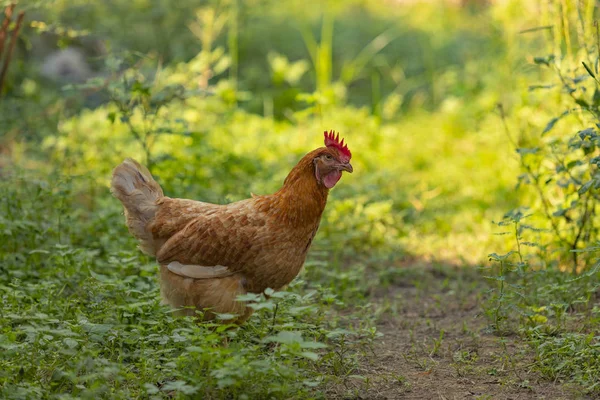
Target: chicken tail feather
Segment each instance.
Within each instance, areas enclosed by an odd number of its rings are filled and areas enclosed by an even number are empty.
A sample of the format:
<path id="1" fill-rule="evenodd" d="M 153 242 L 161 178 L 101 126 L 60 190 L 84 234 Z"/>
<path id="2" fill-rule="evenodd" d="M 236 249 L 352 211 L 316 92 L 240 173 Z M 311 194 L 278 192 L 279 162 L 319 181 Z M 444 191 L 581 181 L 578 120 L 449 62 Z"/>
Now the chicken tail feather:
<path id="1" fill-rule="evenodd" d="M 151 233 L 148 229 L 148 225 L 154 218 L 158 208 L 157 201 L 164 196 L 162 189 L 159 185 L 153 178 L 148 169 L 129 157 L 114 169 L 111 185 L 111 192 L 123 205 L 126 218 L 126 223 L 131 234 L 139 240 L 140 244 L 140 249 L 147 254 L 154 256 L 157 250 Z"/>

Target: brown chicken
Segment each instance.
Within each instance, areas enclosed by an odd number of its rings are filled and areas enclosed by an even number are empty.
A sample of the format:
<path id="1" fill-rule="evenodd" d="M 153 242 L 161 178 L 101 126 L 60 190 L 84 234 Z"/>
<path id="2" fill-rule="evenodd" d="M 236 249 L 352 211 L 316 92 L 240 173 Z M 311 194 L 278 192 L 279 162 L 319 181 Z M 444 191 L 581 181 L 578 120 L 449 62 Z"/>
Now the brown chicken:
<path id="1" fill-rule="evenodd" d="M 183 314 L 194 315 L 195 309 L 204 310 L 204 319 L 212 319 L 215 313 L 230 313 L 238 316 L 237 322 L 243 322 L 251 315 L 252 309 L 235 297 L 247 293 L 262 293 L 266 288 L 282 289 L 296 277 L 304 263 L 308 250 L 317 231 L 330 189 L 340 180 L 343 171 L 352 172 L 353 168 L 350 163 L 351 153 L 346 145 L 332 132 L 325 132 L 325 147 L 319 148 L 305 155 L 287 176 L 281 189 L 274 194 L 259 196 L 225 205 L 217 205 L 198 201 L 166 197 L 147 169 L 132 159 L 128 159 L 114 169 L 111 192 L 123 203 L 128 228 L 131 234 L 138 239 L 142 251 L 156 258 L 160 266 L 161 293 L 164 300 L 173 307 L 182 309 Z"/>

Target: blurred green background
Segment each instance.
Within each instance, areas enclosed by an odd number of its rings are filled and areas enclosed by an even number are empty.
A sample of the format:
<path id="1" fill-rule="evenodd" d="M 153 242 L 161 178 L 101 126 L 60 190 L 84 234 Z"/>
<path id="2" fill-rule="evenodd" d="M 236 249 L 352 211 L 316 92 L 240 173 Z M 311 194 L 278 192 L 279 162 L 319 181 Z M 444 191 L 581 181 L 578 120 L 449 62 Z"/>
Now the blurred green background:
<path id="1" fill-rule="evenodd" d="M 473 263 L 484 260 L 494 239 L 490 222 L 517 204 L 518 195 L 514 190 L 518 166 L 514 151 L 504 132 L 497 108 L 498 103 L 521 118 L 532 116 L 544 98 L 528 92 L 526 81 L 539 79 L 540 73 L 527 57 L 544 51 L 553 42 L 546 31 L 519 32 L 546 24 L 553 17 L 553 3 L 500 1 L 428 2 L 381 1 L 328 1 L 315 3 L 260 1 L 114 1 L 98 2 L 76 1 L 22 2 L 17 9 L 26 11 L 26 22 L 10 68 L 1 107 L 2 141 L 6 162 L 33 168 L 42 164 L 90 180 L 104 189 L 112 168 L 127 155 L 149 163 L 170 195 L 217 201 L 230 201 L 275 190 L 301 155 L 320 144 L 323 129 L 339 130 L 353 151 L 357 171 L 334 190 L 320 237 L 324 239 L 340 231 L 352 237 L 337 244 L 367 251 L 379 251 Z M 545 122 L 542 111 L 526 123 L 542 127 Z"/>

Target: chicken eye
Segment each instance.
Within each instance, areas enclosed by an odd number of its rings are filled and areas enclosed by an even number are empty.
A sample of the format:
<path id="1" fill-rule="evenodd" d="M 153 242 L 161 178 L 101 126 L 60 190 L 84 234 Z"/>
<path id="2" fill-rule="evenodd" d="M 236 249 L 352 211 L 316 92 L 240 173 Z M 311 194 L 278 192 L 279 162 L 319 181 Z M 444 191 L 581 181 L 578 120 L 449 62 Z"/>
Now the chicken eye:
<path id="1" fill-rule="evenodd" d="M 325 156 L 326 160 L 331 161 L 333 158 L 331 155 L 327 154 Z"/>

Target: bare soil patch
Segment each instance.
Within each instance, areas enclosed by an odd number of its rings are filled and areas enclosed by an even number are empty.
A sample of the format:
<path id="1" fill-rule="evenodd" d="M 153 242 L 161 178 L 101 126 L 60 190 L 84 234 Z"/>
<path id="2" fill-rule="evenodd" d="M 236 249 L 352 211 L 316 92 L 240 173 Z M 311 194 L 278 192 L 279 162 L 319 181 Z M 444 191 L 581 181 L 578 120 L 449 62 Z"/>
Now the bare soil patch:
<path id="1" fill-rule="evenodd" d="M 480 302 L 488 287 L 473 269 L 422 265 L 413 265 L 405 268 L 390 279 L 390 285 L 374 295 L 386 310 L 377 327 L 384 335 L 374 348 L 374 355 L 363 366 L 360 375 L 367 377 L 367 381 L 350 379 L 345 385 L 345 395 L 331 393 L 333 398 L 384 399 L 589 399 L 575 388 L 542 379 L 532 368 L 532 352 L 528 345 L 517 335 L 502 338 L 488 332 L 485 316 L 481 314 Z"/>

